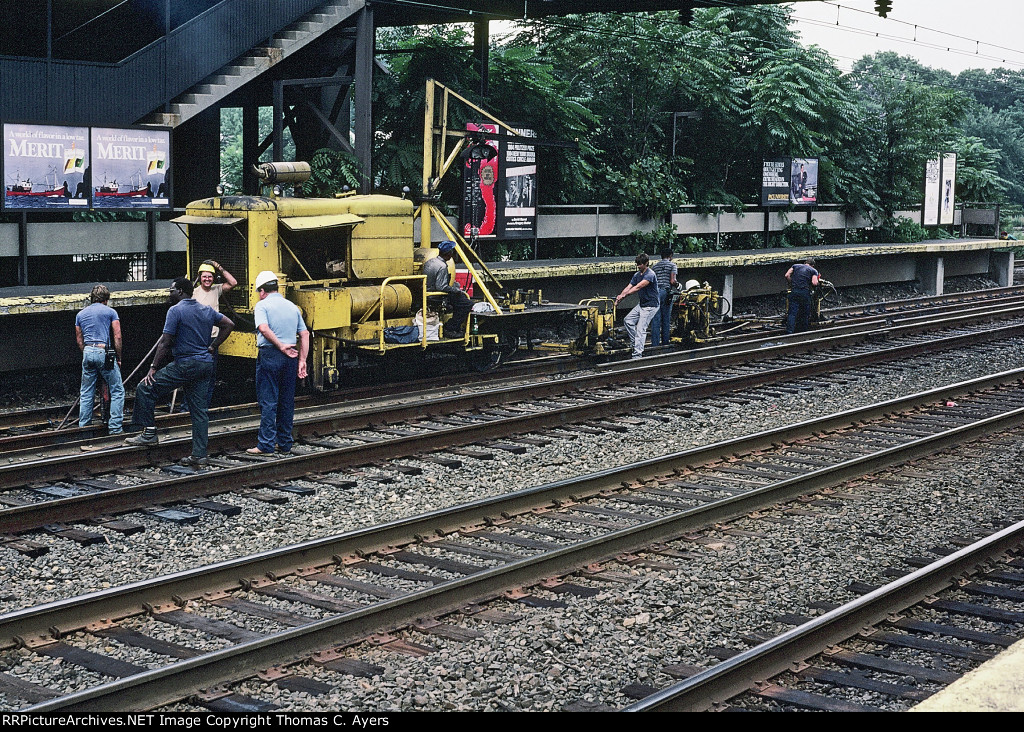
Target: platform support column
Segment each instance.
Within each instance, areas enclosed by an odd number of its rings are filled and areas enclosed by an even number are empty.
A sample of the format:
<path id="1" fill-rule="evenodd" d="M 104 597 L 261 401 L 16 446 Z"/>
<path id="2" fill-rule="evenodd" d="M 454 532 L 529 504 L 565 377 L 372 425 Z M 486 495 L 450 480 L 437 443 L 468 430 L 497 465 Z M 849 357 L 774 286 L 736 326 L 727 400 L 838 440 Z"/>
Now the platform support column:
<path id="1" fill-rule="evenodd" d="M 147 231 L 147 248 L 146 275 L 147 279 L 152 280 L 157 279 L 156 264 L 156 240 L 157 236 L 156 229 L 156 212 L 152 211 L 146 211 Z"/>
<path id="2" fill-rule="evenodd" d="M 732 304 L 734 301 L 734 274 L 724 274 L 723 281 L 720 293 L 721 297 L 719 308 L 719 314 L 723 315 L 727 313 L 732 315 Z"/>
<path id="3" fill-rule="evenodd" d="M 18 284 L 21 286 L 28 286 L 28 240 L 27 213 L 23 211 L 20 216 L 18 233 L 19 241 L 19 253 Z"/>
<path id="4" fill-rule="evenodd" d="M 355 82 L 355 150 L 361 169 L 360 193 L 370 194 L 371 190 L 373 129 L 371 108 L 372 104 L 372 80 L 373 80 L 375 28 L 372 4 L 367 2 L 357 19 L 356 43 Z"/>
<path id="5" fill-rule="evenodd" d="M 1000 287 L 1008 287 L 1013 285 L 1013 276 L 1015 261 L 1014 252 L 1011 251 L 1007 252 L 990 252 L 990 276 L 997 282 Z"/>
<path id="6" fill-rule="evenodd" d="M 944 261 L 942 257 L 923 257 L 917 261 L 917 277 L 925 294 L 930 295 L 942 295 L 944 291 Z"/>

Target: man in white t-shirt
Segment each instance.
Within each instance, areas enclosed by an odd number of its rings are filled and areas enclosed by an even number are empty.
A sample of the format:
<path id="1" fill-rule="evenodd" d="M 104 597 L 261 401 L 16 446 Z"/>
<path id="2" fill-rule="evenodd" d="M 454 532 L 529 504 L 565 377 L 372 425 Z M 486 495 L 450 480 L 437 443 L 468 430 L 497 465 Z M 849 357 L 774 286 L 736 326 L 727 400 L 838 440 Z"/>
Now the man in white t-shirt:
<path id="1" fill-rule="evenodd" d="M 237 285 L 237 280 L 216 261 L 207 259 L 198 267 L 198 285 L 194 291 L 193 298 L 200 303 L 220 312 L 219 303 L 221 295 L 229 291 Z M 207 402 L 207 407 L 211 406 L 216 377 L 217 354 L 214 352 L 214 370 L 210 380 Z M 216 338 L 219 330 L 215 325 L 212 330 L 211 338 Z M 224 282 L 215 284 L 215 276 L 218 272 Z"/>

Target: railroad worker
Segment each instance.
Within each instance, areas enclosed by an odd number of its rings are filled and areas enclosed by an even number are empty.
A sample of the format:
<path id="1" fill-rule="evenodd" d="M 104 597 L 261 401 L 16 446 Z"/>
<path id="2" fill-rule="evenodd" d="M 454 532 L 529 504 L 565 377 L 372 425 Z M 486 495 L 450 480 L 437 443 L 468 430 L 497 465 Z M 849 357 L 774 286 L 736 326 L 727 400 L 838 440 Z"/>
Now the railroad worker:
<path id="1" fill-rule="evenodd" d="M 192 454 L 183 460 L 183 464 L 200 465 L 207 461 L 208 431 L 207 395 L 213 367 L 213 355 L 235 326 L 231 320 L 194 299 L 193 283 L 187 278 L 179 277 L 174 280 L 170 288 L 169 295 L 172 306 L 168 309 L 162 334 L 157 343 L 152 364 L 136 391 L 132 422 L 133 427 L 142 429 L 141 434 L 124 440 L 128 445 L 156 445 L 158 440 L 154 414 L 157 401 L 168 396 L 176 389 L 182 389 L 191 416 L 192 432 Z M 213 325 L 219 326 L 218 337 L 210 340 Z M 168 364 L 158 370 L 159 365 L 168 359 Z"/>
<path id="2" fill-rule="evenodd" d="M 451 318 L 444 324 L 443 338 L 462 338 L 465 333 L 467 319 L 472 307 L 472 303 L 457 281 L 453 281 L 448 270 L 448 262 L 454 257 L 455 242 L 446 239 L 438 244 L 438 255 L 427 260 L 423 264 L 422 271 L 426 278 L 426 287 L 428 292 L 442 292 L 446 294 L 446 300 L 453 313 Z"/>
<path id="3" fill-rule="evenodd" d="M 194 299 L 200 303 L 209 307 L 219 312 L 220 297 L 237 285 L 237 281 L 232 274 L 214 260 L 207 259 L 198 267 L 198 288 L 194 290 Z M 216 381 L 217 354 L 214 352 L 213 371 L 210 381 L 207 403 L 208 409 L 211 404 Z M 215 284 L 215 276 L 218 272 L 224 282 Z M 211 338 L 215 338 L 218 334 L 218 329 L 215 325 L 212 330 Z"/>
<path id="4" fill-rule="evenodd" d="M 659 312 L 651 322 L 652 346 L 667 345 L 671 344 L 671 328 L 672 294 L 677 282 L 678 266 L 672 261 L 673 251 L 667 247 L 660 252 L 661 259 L 651 267 L 657 280 L 659 299 Z"/>
<path id="5" fill-rule="evenodd" d="M 808 258 L 802 263 L 795 264 L 786 272 L 785 277 L 790 286 L 786 334 L 806 331 L 809 327 L 811 303 L 811 286 L 818 286 L 820 274 L 815 268 L 815 262 L 813 258 Z"/>
<path id="6" fill-rule="evenodd" d="M 622 299 L 634 293 L 639 293 L 639 302 L 626 316 L 624 324 L 632 343 L 632 359 L 640 358 L 643 354 L 649 325 L 659 312 L 657 277 L 649 267 L 649 259 L 647 253 L 640 253 L 635 257 L 636 272 L 629 283 L 615 298 L 616 307 Z"/>
<path id="7" fill-rule="evenodd" d="M 90 294 L 90 304 L 77 314 L 75 324 L 76 341 L 82 354 L 82 371 L 80 391 L 80 427 L 88 426 L 92 420 L 95 390 L 99 377 L 106 381 L 110 396 L 109 434 L 121 434 L 123 430 L 124 389 L 120 369 L 122 354 L 122 336 L 118 312 L 107 305 L 110 293 L 106 285 L 96 284 Z M 112 364 L 107 365 L 107 350 L 112 341 L 116 356 Z"/>
<path id="8" fill-rule="evenodd" d="M 275 449 L 286 454 L 290 452 L 293 442 L 292 435 L 296 381 L 307 376 L 307 359 L 309 347 L 309 333 L 298 307 L 283 297 L 279 291 L 278 276 L 270 271 L 262 271 L 255 278 L 254 287 L 260 299 L 254 309 L 254 318 L 257 330 L 258 353 L 256 371 L 257 394 L 261 415 L 257 446 L 247 450 L 251 455 L 272 454 Z"/>

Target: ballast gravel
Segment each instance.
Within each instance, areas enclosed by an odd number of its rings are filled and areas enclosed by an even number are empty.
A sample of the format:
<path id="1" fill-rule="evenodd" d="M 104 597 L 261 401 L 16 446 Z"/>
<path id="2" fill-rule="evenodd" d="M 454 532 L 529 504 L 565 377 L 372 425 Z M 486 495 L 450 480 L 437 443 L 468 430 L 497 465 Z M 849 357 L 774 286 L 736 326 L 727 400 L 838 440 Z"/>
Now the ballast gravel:
<path id="1" fill-rule="evenodd" d="M 743 518 L 729 526 L 761 536 L 711 534 L 715 541 L 674 543 L 689 559 L 651 557 L 658 566 L 614 564 L 610 568 L 623 582 L 589 583 L 606 589 L 592 599 L 534 591 L 536 595 L 569 603 L 565 609 L 533 608 L 505 600 L 488 605 L 520 617 L 513 625 L 497 625 L 468 618 L 464 624 L 486 632 L 481 639 L 461 643 L 410 631 L 401 637 L 434 650 L 415 659 L 380 648 L 354 647 L 351 656 L 386 668 L 382 676 L 359 680 L 308 664 L 298 671 L 334 687 L 328 695 L 315 696 L 251 682 L 235 689 L 292 710 L 558 710 L 575 703 L 624 707 L 632 701 L 621 689 L 629 684 L 668 685 L 675 680 L 661 670 L 671 664 L 711 665 L 716 647 L 746 648 L 752 634 L 783 631 L 777 615 L 800 611 L 816 601 L 842 602 L 853 598 L 847 588 L 850 580 L 881 583 L 884 569 L 897 565 L 900 557 L 924 554 L 931 548 L 1024 515 L 1024 480 L 1018 469 L 1024 449 L 1012 443 L 985 460 L 976 452 L 941 460 L 942 472 L 932 479 L 894 472 L 881 491 L 862 491 L 862 500 L 841 501 L 811 517 L 770 512 L 764 518 Z M 215 499 L 242 507 L 240 516 L 205 514 L 198 525 L 178 526 L 141 512 L 123 517 L 145 525 L 145 531 L 127 537 L 105 530 L 106 543 L 86 546 L 37 533 L 30 537 L 51 546 L 49 554 L 33 559 L 0 547 L 0 611 L 4 612 L 426 512 L 448 506 L 727 439 L 1012 368 L 1024 363 L 1024 340 L 1011 340 L 977 349 L 921 358 L 889 375 L 867 374 L 849 383 L 822 385 L 804 394 L 776 393 L 750 406 L 708 399 L 710 411 L 678 416 L 685 406 L 658 411 L 669 421 L 643 419 L 627 433 L 581 434 L 515 455 L 494 450 L 495 460 L 464 459 L 458 471 L 411 459 L 400 462 L 422 468 L 422 476 L 388 473 L 394 482 L 381 483 L 363 474 L 350 490 L 317 484 L 316 496 L 296 497 L 277 507 L 227 492 Z M 50 659 L 36 671 L 20 651 L 0 654 L 0 671 L 67 691 L 96 683 L 91 674 L 74 675 Z M 125 623 L 158 637 L 205 650 L 225 646 L 225 642 L 141 617 Z M 119 646 L 118 659 L 149 666 L 152 654 Z M 873 697 L 859 701 L 902 710 L 913 703 Z M 323 592 L 358 601 L 350 592 L 324 587 Z M 260 629 L 277 624 L 248 620 L 245 627 Z M 633 416 L 646 416 L 640 402 Z"/>

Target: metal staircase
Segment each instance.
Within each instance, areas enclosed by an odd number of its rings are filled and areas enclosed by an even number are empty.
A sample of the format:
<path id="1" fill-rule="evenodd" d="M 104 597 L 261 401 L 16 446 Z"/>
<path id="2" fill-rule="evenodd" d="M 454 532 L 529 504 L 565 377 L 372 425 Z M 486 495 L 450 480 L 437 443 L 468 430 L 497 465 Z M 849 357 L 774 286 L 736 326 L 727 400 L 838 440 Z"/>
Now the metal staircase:
<path id="1" fill-rule="evenodd" d="M 153 112 L 142 120 L 140 124 L 173 127 L 180 125 L 226 97 L 271 68 L 352 17 L 364 7 L 365 0 L 330 0 L 274 34 L 259 46 L 255 47 L 176 97 L 169 105 L 168 112 Z"/>

